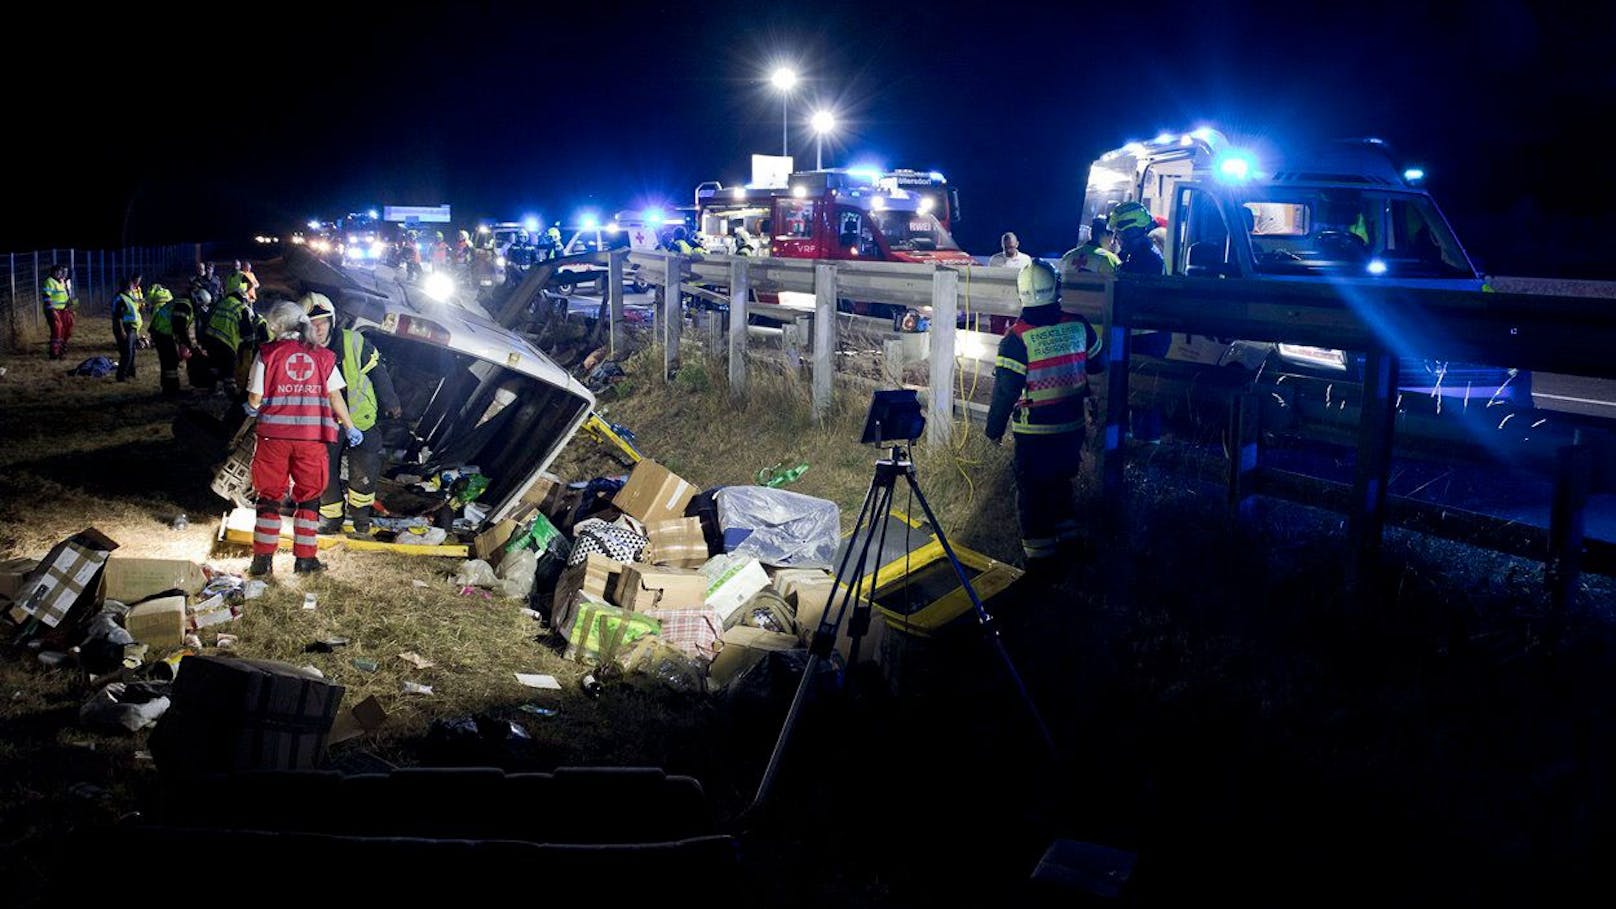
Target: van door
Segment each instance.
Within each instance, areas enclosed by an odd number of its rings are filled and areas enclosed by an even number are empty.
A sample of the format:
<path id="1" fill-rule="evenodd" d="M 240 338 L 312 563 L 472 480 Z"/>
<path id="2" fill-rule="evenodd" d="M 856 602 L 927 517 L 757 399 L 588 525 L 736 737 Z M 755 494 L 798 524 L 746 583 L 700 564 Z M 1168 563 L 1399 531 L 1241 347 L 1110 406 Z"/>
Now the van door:
<path id="1" fill-rule="evenodd" d="M 816 246 L 815 225 L 818 203 L 811 199 L 776 199 L 774 206 L 771 228 L 771 255 L 786 258 L 817 258 L 819 251 Z"/>
<path id="2" fill-rule="evenodd" d="M 1229 230 L 1228 221 L 1216 195 L 1200 187 L 1182 185 L 1177 188 L 1169 222 L 1167 246 L 1178 254 L 1172 256 L 1172 274 L 1193 278 L 1209 278 L 1238 277 L 1241 272 L 1235 251 L 1237 237 Z M 1228 340 L 1202 335 L 1175 333 L 1166 358 L 1173 360 L 1214 365 L 1242 359 Z M 1265 345 L 1262 350 L 1254 352 L 1259 358 L 1267 353 Z"/>

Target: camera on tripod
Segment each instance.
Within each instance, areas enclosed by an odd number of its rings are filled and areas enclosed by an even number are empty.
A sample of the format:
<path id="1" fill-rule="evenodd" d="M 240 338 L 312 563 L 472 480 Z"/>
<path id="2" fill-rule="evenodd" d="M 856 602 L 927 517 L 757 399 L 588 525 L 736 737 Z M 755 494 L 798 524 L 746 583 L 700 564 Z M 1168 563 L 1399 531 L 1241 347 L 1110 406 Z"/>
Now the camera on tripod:
<path id="1" fill-rule="evenodd" d="M 916 391 L 911 389 L 879 390 L 874 393 L 861 440 L 862 443 L 885 447 L 911 444 L 923 434 L 926 423 L 923 411 Z"/>

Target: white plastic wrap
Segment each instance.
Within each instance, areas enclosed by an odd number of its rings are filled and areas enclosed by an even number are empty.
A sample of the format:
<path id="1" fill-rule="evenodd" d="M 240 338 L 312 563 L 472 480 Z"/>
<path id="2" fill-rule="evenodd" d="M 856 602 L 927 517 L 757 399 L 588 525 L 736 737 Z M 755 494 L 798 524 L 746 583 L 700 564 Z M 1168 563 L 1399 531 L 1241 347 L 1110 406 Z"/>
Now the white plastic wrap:
<path id="1" fill-rule="evenodd" d="M 839 542 L 840 514 L 837 505 L 830 501 L 784 490 L 758 486 L 728 486 L 715 493 L 719 523 L 728 552 L 750 555 L 767 565 L 778 567 L 830 568 Z"/>
<path id="2" fill-rule="evenodd" d="M 522 549 L 508 554 L 500 563 L 498 571 L 502 591 L 505 597 L 526 598 L 531 592 L 535 581 L 538 564 L 538 554 L 531 549 Z"/>
<path id="3" fill-rule="evenodd" d="M 500 580 L 487 561 L 479 559 L 463 561 L 454 580 L 455 585 L 461 587 L 469 586 L 491 588 L 500 586 Z"/>

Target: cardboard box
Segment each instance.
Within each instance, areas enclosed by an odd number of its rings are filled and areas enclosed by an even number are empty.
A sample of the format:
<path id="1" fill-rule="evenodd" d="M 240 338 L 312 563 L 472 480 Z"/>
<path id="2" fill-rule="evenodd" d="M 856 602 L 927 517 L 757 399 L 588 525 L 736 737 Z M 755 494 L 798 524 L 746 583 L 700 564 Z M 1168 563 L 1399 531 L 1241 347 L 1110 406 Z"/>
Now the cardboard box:
<path id="1" fill-rule="evenodd" d="M 55 627 L 82 601 L 93 599 L 108 556 L 119 545 L 94 528 L 87 528 L 55 546 L 42 562 L 38 575 L 31 577 L 18 594 L 17 602 L 27 614 L 37 619 L 47 627 Z"/>
<path id="2" fill-rule="evenodd" d="M 656 619 L 584 597 L 572 614 L 556 626 L 568 643 L 564 653 L 565 659 L 594 664 L 611 660 L 641 636 L 660 634 L 661 626 Z"/>
<path id="3" fill-rule="evenodd" d="M 502 549 L 513 534 L 519 530 L 521 525 L 510 519 L 504 519 L 478 534 L 471 543 L 471 558 L 484 560 L 496 567 L 503 554 Z"/>
<path id="4" fill-rule="evenodd" d="M 125 617 L 125 628 L 135 640 L 156 649 L 178 647 L 183 644 L 186 627 L 186 598 L 182 596 L 171 596 L 152 600 L 133 607 Z"/>
<path id="5" fill-rule="evenodd" d="M 0 561 L 0 598 L 15 601 L 28 577 L 39 565 L 38 560 L 25 558 Z"/>
<path id="6" fill-rule="evenodd" d="M 193 655 L 185 657 L 171 691 L 171 705 L 150 737 L 150 748 L 160 771 L 173 778 L 192 778 L 214 773 L 231 773 L 255 770 L 312 770 L 322 763 L 330 730 L 338 712 L 345 689 L 285 663 Z"/>
<path id="7" fill-rule="evenodd" d="M 566 484 L 554 473 L 542 472 L 521 498 L 520 502 L 525 506 L 533 507 L 548 515 L 558 507 L 566 491 Z"/>
<path id="8" fill-rule="evenodd" d="M 710 554 L 699 518 L 680 518 L 661 521 L 646 526 L 647 535 L 650 541 L 650 561 L 655 564 L 687 568 L 698 568 L 708 560 Z"/>
<path id="9" fill-rule="evenodd" d="M 805 643 L 809 642 L 837 588 L 832 577 L 820 571 L 817 578 L 800 577 L 789 579 L 781 591 L 778 576 L 776 588 L 794 608 L 799 634 Z"/>
<path id="10" fill-rule="evenodd" d="M 106 597 L 130 604 L 167 591 L 177 589 L 187 594 L 196 594 L 208 581 L 200 565 L 189 560 L 122 557 L 112 556 L 106 562 Z"/>
<path id="11" fill-rule="evenodd" d="M 624 564 L 597 553 L 589 553 L 584 562 L 566 569 L 558 580 L 552 602 L 551 622 L 559 627 L 561 616 L 568 611 L 581 593 L 604 602 L 614 598 Z"/>
<path id="12" fill-rule="evenodd" d="M 656 566 L 635 563 L 624 566 L 616 591 L 616 602 L 624 609 L 635 612 L 656 609 L 702 608 L 707 585 L 707 578 L 697 570 Z"/>
<path id="13" fill-rule="evenodd" d="M 799 585 L 795 592 L 799 637 L 805 645 L 810 644 L 827 608 L 839 607 L 841 589 L 832 586 L 821 600 L 818 586 Z M 860 643 L 859 663 L 879 662 L 883 644 L 888 629 L 884 615 L 879 609 L 872 608 L 870 627 Z M 850 602 L 848 609 L 837 629 L 836 649 L 846 663 L 851 649 L 848 630 L 855 604 Z"/>
<path id="14" fill-rule="evenodd" d="M 726 630 L 722 638 L 722 647 L 709 668 L 709 679 L 713 686 L 721 687 L 762 659 L 770 651 L 787 651 L 801 648 L 802 644 L 797 637 L 745 626 L 739 626 Z"/>
<path id="15" fill-rule="evenodd" d="M 653 460 L 647 459 L 636 464 L 627 483 L 613 498 L 613 504 L 625 513 L 646 524 L 684 517 L 686 508 L 698 490 L 690 484 Z"/>
<path id="16" fill-rule="evenodd" d="M 769 578 L 759 561 L 753 557 L 735 554 L 721 554 L 704 563 L 700 571 L 707 580 L 705 599 L 706 605 L 715 609 L 726 623 L 731 613 L 742 605 L 760 590 L 769 586 Z"/>

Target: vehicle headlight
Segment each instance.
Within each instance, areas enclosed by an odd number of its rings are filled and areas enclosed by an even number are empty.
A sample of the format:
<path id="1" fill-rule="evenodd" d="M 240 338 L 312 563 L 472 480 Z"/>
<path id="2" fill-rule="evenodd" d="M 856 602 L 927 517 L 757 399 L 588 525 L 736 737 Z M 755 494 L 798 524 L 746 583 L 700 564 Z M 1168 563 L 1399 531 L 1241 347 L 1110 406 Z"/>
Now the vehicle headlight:
<path id="1" fill-rule="evenodd" d="M 505 268 L 507 265 L 507 260 L 503 255 L 495 258 L 495 264 L 497 268 Z"/>
<path id="2" fill-rule="evenodd" d="M 448 275 L 441 272 L 433 272 L 424 279 L 422 289 L 426 295 L 439 302 L 447 302 L 453 297 L 455 290 L 454 281 Z"/>

